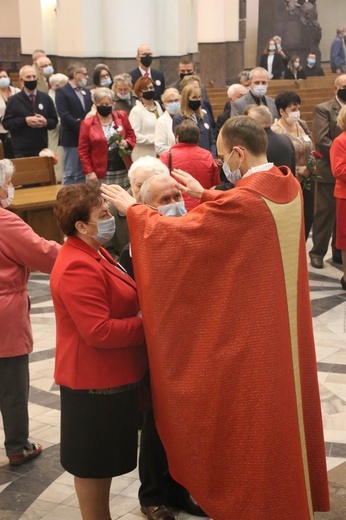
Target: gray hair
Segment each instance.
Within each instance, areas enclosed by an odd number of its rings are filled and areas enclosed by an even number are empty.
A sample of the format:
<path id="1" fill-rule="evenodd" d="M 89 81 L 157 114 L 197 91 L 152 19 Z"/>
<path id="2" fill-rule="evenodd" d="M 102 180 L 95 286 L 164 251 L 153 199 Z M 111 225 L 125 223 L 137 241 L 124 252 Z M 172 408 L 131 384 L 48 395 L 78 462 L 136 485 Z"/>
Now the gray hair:
<path id="1" fill-rule="evenodd" d="M 167 87 L 161 96 L 162 103 L 165 103 L 169 96 L 174 94 L 175 95 L 180 99 L 180 96 L 181 98 L 179 91 L 175 88 L 171 87 Z"/>
<path id="2" fill-rule="evenodd" d="M 247 115 L 256 121 L 262 128 L 266 128 L 271 127 L 271 126 L 273 122 L 273 117 L 268 107 L 264 105 L 263 105 L 258 106 L 256 105 L 252 107 L 249 110 Z"/>
<path id="3" fill-rule="evenodd" d="M 108 88 L 104 87 L 99 87 L 101 88 L 96 88 L 93 93 L 93 99 L 95 104 L 96 104 L 101 101 L 101 99 L 107 96 L 110 100 L 112 104 L 114 100 L 114 95 L 113 91 Z"/>
<path id="4" fill-rule="evenodd" d="M 143 169 L 145 171 L 150 172 L 154 175 L 161 174 L 170 175 L 168 167 L 162 163 L 159 159 L 151 156 L 145 156 L 136 160 L 131 166 L 128 172 L 129 181 L 132 186 L 134 184 L 136 171 L 139 169 Z"/>
<path id="5" fill-rule="evenodd" d="M 140 198 L 143 204 L 150 204 L 152 201 L 152 196 L 153 194 L 151 190 L 152 186 L 152 184 L 157 182 L 163 184 L 167 182 L 167 179 L 172 179 L 170 176 L 164 173 L 160 173 L 162 174 L 156 174 L 146 179 L 140 189 Z"/>
<path id="6" fill-rule="evenodd" d="M 13 163 L 8 159 L 2 159 L 4 160 L 0 160 L 0 188 L 2 188 L 7 178 L 12 177 L 12 176 L 15 170 Z"/>
<path id="7" fill-rule="evenodd" d="M 246 87 L 244 87 L 240 84 L 239 83 L 235 83 L 235 84 L 230 85 L 227 90 L 227 96 L 232 99 L 236 93 L 239 88 L 245 89 L 244 88 Z"/>
<path id="8" fill-rule="evenodd" d="M 265 74 L 268 80 L 268 72 L 265 68 L 261 67 L 255 67 L 250 71 L 249 76 L 250 81 L 251 81 L 254 74 L 254 73 L 259 72 L 265 73 Z"/>
<path id="9" fill-rule="evenodd" d="M 131 75 L 127 73 L 122 73 L 124 74 L 119 74 L 113 77 L 113 84 L 115 84 L 118 82 L 124 83 L 132 87 L 132 79 Z"/>
<path id="10" fill-rule="evenodd" d="M 65 83 L 65 85 L 68 81 L 68 77 L 64 74 L 60 73 L 57 73 L 50 76 L 49 81 L 52 88 L 53 89 L 56 87 L 61 85 L 61 83 Z"/>

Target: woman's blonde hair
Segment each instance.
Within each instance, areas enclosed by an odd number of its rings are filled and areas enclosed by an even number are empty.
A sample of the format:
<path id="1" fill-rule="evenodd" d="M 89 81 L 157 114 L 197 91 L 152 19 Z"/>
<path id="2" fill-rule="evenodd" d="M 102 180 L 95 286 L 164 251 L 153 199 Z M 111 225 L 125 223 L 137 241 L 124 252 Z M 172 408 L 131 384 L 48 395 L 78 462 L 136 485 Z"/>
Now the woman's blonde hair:
<path id="1" fill-rule="evenodd" d="M 192 114 L 196 114 L 198 117 L 203 118 L 204 114 L 201 107 L 196 111 L 194 111 L 189 107 L 188 103 L 191 96 L 197 95 L 201 95 L 201 88 L 197 87 L 193 84 L 189 84 L 184 87 L 181 93 L 181 104 L 180 113 L 186 118 L 191 119 Z"/>
<path id="2" fill-rule="evenodd" d="M 337 118 L 337 126 L 342 129 L 340 130 L 345 130 L 346 128 L 346 106 L 343 106 L 340 111 Z"/>

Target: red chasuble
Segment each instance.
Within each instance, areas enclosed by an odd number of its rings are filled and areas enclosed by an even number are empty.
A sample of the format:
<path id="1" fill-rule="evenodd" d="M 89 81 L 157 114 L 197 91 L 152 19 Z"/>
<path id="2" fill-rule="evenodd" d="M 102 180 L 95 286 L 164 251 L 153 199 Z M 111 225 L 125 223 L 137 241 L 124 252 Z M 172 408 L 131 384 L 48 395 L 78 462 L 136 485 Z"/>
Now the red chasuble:
<path id="1" fill-rule="evenodd" d="M 133 206 L 128 213 L 134 265 L 149 352 L 154 407 L 158 430 L 166 450 L 172 477 L 185 486 L 205 511 L 215 520 L 311 520 L 314 512 L 329 510 L 327 477 L 310 303 L 300 187 L 288 169 L 275 167 L 268 171 L 256 173 L 239 181 L 234 189 L 227 192 L 205 191 L 200 206 L 180 218 L 165 217 L 142 205 Z"/>

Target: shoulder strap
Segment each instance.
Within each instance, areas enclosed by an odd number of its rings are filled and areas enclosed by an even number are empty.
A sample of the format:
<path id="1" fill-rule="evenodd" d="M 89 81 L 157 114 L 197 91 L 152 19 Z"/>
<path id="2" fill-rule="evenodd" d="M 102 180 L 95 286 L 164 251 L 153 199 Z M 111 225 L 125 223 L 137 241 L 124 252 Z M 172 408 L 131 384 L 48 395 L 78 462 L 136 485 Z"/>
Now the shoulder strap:
<path id="1" fill-rule="evenodd" d="M 306 123 L 301 120 L 298 121 L 298 122 L 301 127 L 308 136 L 310 136 L 311 132 L 310 132 L 308 127 L 307 127 Z"/>

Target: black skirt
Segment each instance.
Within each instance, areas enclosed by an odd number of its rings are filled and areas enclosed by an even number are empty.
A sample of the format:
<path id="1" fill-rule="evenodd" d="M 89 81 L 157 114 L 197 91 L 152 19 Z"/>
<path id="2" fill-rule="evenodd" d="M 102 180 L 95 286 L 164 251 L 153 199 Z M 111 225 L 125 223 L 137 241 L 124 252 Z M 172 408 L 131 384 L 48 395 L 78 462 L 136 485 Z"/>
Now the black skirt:
<path id="1" fill-rule="evenodd" d="M 109 478 L 127 473 L 135 469 L 137 462 L 137 449 L 138 387 L 134 387 L 118 393 L 103 393 L 74 390 L 64 387 L 60 387 L 61 399 L 61 464 L 66 471 L 80 478 Z"/>

